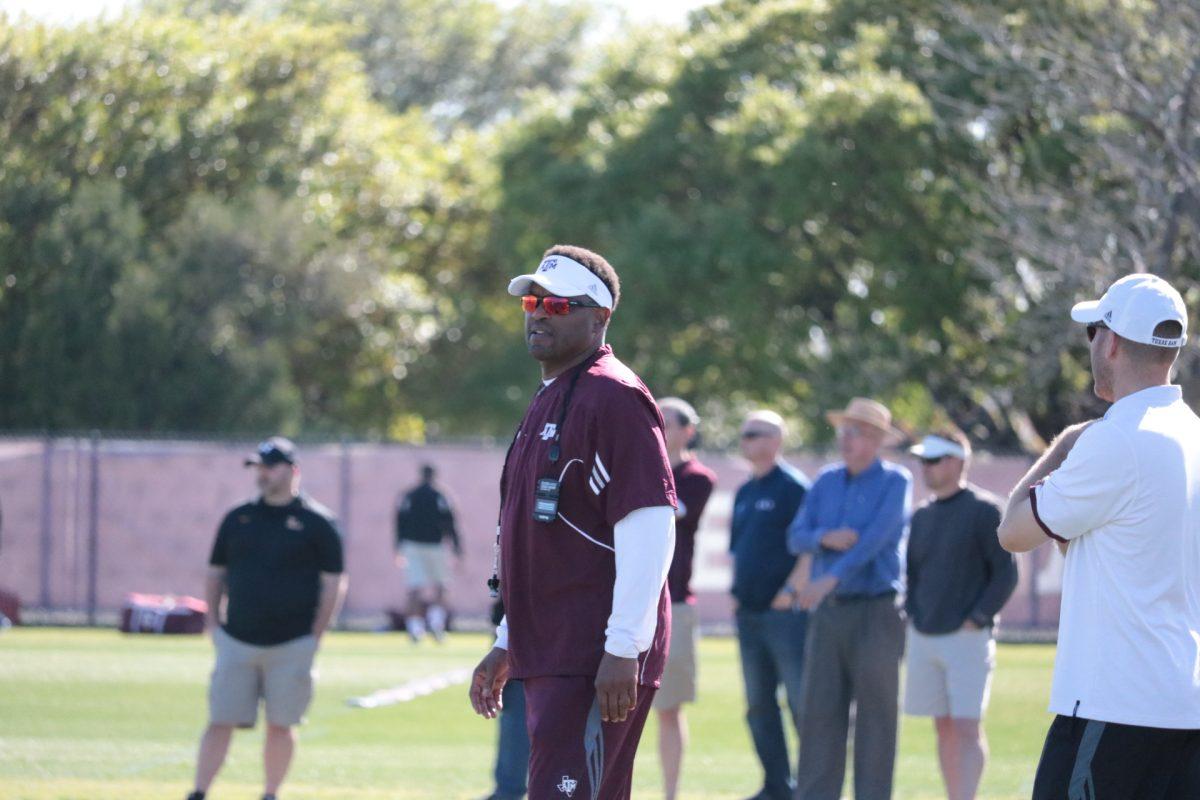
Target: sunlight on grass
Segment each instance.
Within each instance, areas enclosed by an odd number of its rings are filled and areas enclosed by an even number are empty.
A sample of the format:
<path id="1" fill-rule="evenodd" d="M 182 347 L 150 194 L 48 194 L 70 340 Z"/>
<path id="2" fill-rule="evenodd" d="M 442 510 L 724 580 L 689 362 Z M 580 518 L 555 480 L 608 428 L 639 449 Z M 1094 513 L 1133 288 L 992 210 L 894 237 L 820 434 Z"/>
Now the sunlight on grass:
<path id="1" fill-rule="evenodd" d="M 183 797 L 189 789 L 196 743 L 205 719 L 205 695 L 211 655 L 206 638 L 127 637 L 107 630 L 15 629 L 0 636 L 0 791 L 5 800 L 154 800 Z M 473 665 L 488 646 L 483 636 L 453 636 L 443 645 L 412 646 L 400 635 L 331 633 L 319 658 L 320 683 L 286 790 L 287 800 L 324 800 L 328 798 L 466 800 L 489 793 L 496 724 L 472 716 L 462 685 L 402 704 L 371 710 L 350 708 L 345 699 L 426 675 Z M 732 639 L 705 639 L 701 647 L 701 700 L 689 710 L 693 741 L 684 767 L 683 797 L 739 800 L 758 789 L 760 776 L 745 727 L 741 679 Z M 987 727 L 993 756 L 979 796 L 995 800 L 1026 798 L 1049 716 L 1045 711 L 1054 649 L 1043 646 L 1002 646 Z M 895 797 L 900 800 L 942 797 L 929 720 L 905 718 L 902 728 Z M 213 798 L 254 797 L 261 790 L 260 731 L 238 733 Z M 639 751 L 634 797 L 660 797 L 654 716 Z"/>

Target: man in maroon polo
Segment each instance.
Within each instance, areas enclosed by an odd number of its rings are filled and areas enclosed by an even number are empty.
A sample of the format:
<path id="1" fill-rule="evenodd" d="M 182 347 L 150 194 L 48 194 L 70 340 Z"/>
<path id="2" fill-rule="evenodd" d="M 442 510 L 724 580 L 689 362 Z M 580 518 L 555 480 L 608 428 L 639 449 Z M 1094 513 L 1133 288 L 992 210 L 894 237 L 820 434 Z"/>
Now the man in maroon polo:
<path id="1" fill-rule="evenodd" d="M 497 630 L 497 642 L 475 670 L 469 694 L 474 710 L 486 718 L 495 717 L 503 685 L 510 678 L 524 680 L 530 740 L 529 800 L 623 800 L 630 797 L 634 754 L 663 671 L 670 633 L 669 597 L 665 583 L 673 552 L 675 489 L 664 441 L 662 416 L 646 386 L 604 344 L 608 322 L 620 296 L 617 274 L 603 257 L 578 247 L 556 246 L 547 251 L 536 272 L 511 280 L 509 293 L 523 298 L 527 350 L 542 366 L 542 381 L 516 433 L 501 476 L 500 587 L 507 614 Z"/>
<path id="2" fill-rule="evenodd" d="M 664 419 L 664 435 L 677 493 L 676 526 L 676 547 L 667 580 L 671 601 L 671 640 L 661 685 L 652 703 L 658 714 L 659 750 L 663 774 L 664 800 L 677 800 L 684 748 L 688 739 L 688 728 L 683 705 L 696 700 L 698 619 L 695 596 L 691 588 L 696 536 L 700 521 L 716 481 L 716 474 L 700 462 L 692 450 L 698 440 L 699 416 L 691 404 L 677 396 L 659 399 L 658 405 Z"/>

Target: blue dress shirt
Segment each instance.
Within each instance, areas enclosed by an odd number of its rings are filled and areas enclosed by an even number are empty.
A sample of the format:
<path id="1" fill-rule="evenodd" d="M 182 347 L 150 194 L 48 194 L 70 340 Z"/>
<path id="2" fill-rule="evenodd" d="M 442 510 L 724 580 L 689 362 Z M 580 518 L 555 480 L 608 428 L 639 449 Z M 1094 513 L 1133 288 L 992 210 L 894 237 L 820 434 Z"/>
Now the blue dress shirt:
<path id="1" fill-rule="evenodd" d="M 843 464 L 834 464 L 821 471 L 804 500 L 788 531 L 789 549 L 796 554 L 813 553 L 812 581 L 830 574 L 839 580 L 833 595 L 879 595 L 890 591 L 903 592 L 904 582 L 901 552 L 910 517 L 912 476 L 904 467 L 877 459 L 871 466 L 857 476 L 851 476 Z M 851 548 L 842 552 L 823 547 L 819 541 L 826 532 L 843 527 L 854 529 L 860 537 Z"/>

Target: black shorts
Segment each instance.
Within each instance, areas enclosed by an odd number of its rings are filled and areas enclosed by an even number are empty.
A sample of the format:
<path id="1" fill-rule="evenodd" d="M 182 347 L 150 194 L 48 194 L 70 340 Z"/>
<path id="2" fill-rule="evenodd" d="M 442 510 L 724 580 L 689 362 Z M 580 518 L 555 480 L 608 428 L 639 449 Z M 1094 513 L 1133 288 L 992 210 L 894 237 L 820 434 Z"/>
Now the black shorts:
<path id="1" fill-rule="evenodd" d="M 1034 783 L 1033 800 L 1194 800 L 1200 797 L 1200 730 L 1178 730 L 1133 726 L 1058 715 L 1048 731 Z"/>

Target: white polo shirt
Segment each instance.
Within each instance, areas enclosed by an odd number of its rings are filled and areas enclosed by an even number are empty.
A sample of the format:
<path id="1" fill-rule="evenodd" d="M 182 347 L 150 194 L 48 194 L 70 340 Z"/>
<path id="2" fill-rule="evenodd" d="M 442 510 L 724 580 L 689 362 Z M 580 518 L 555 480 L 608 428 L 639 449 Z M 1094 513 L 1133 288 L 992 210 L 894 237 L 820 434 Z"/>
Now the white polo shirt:
<path id="1" fill-rule="evenodd" d="M 1113 404 L 1104 418 L 1084 431 L 1062 466 L 1030 490 L 1035 518 L 1050 537 L 1071 542 L 1066 555 L 1058 643 L 1050 707 L 1051 712 L 1107 722 L 1170 729 L 1200 729 L 1200 420 L 1183 401 L 1179 386 L 1157 386 L 1130 395 Z"/>

